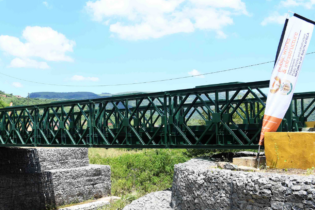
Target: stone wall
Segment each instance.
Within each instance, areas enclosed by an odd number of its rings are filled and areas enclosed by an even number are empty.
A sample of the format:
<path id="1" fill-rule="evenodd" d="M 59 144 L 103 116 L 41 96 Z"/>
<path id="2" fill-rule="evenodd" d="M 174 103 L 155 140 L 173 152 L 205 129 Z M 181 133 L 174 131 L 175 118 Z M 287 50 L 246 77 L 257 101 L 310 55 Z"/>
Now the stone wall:
<path id="1" fill-rule="evenodd" d="M 150 193 L 136 200 L 132 201 L 132 203 L 124 207 L 123 210 L 173 210 L 173 209 L 170 204 L 171 204 L 171 194 L 172 194 L 170 190 L 164 190 L 166 191 L 161 191 Z"/>
<path id="2" fill-rule="evenodd" d="M 111 191 L 110 167 L 103 165 L 89 165 L 89 166 L 77 168 L 70 169 L 52 170 L 48 171 L 51 173 L 54 194 L 56 205 L 58 206 L 71 203 L 80 202 L 90 199 L 99 198 L 110 195 Z"/>
<path id="3" fill-rule="evenodd" d="M 297 210 L 302 209 L 315 209 L 315 176 L 309 176 L 287 175 L 281 175 L 273 173 L 251 172 L 234 171 L 219 169 L 215 168 L 215 163 L 205 160 L 197 159 L 193 159 L 185 163 L 175 165 L 175 170 L 172 191 L 172 200 L 171 198 L 172 207 L 177 210 L 201 209 L 214 210 L 232 209 L 239 210 L 254 210 L 263 209 L 267 210 L 278 209 L 284 210 L 289 209 L 293 209 Z"/>
<path id="4" fill-rule="evenodd" d="M 37 210 L 42 209 L 53 209 L 56 205 L 54 195 L 54 189 L 50 172 L 42 172 L 44 173 L 16 174 L 0 174 L 0 210 L 12 210 L 33 209 Z"/>
<path id="5" fill-rule="evenodd" d="M 88 148 L 75 149 L 71 148 L 53 148 L 49 149 L 39 148 L 0 148 L 0 210 L 20 210 L 29 209 L 34 210 L 53 209 L 60 205 L 78 202 L 93 198 L 98 198 L 109 195 L 111 192 L 110 167 L 103 165 L 89 165 L 88 154 Z"/>
<path id="6" fill-rule="evenodd" d="M 0 148 L 0 174 L 13 173 L 31 173 L 40 172 L 53 169 L 61 169 L 74 168 L 81 167 L 89 165 L 88 153 L 88 149 L 84 148 L 25 148 Z"/>

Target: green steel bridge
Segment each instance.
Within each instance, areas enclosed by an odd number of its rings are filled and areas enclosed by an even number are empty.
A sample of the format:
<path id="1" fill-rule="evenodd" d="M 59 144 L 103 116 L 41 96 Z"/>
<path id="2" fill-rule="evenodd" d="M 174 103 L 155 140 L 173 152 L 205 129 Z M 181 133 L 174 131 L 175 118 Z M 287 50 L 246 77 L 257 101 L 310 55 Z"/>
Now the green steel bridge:
<path id="1" fill-rule="evenodd" d="M 37 147 L 92 147 L 115 148 L 223 148 L 244 149 L 257 148 L 261 127 L 269 81 L 259 81 L 257 82 L 242 83 L 238 82 L 203 86 L 187 89 L 153 93 L 133 94 L 88 100 L 63 101 L 33 106 L 17 106 L 0 109 L 0 147 L 19 147 L 24 146 Z M 315 109 L 315 92 L 295 94 L 291 105 L 278 131 L 301 131 L 306 121 L 313 117 L 313 113 Z"/>

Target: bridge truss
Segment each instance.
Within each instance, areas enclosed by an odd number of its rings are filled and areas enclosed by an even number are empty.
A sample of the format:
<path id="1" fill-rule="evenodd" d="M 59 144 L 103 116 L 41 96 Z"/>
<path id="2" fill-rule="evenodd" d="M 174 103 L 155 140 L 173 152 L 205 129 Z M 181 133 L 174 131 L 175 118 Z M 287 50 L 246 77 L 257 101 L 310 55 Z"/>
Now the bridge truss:
<path id="1" fill-rule="evenodd" d="M 204 86 L 188 89 L 154 93 L 134 94 L 89 100 L 63 101 L 34 106 L 23 106 L 0 109 L 0 147 L 25 146 L 56 147 L 92 147 L 115 148 L 229 148 L 237 149 L 257 148 L 265 105 L 267 89 L 270 81 L 260 81 L 245 83 L 232 83 Z M 299 93 L 294 95 L 293 101 L 279 129 L 281 131 L 300 131 L 304 126 L 305 121 L 312 117 L 315 109 L 315 93 Z"/>

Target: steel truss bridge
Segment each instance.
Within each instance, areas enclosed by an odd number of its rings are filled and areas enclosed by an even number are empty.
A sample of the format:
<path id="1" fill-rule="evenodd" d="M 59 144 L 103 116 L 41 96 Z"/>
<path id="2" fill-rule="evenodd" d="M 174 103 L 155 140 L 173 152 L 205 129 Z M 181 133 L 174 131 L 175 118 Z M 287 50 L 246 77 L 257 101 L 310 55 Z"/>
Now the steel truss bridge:
<path id="1" fill-rule="evenodd" d="M 0 110 L 0 147 L 28 146 L 53 147 L 92 147 L 115 148 L 223 148 L 243 149 L 257 148 L 265 105 L 267 89 L 270 81 L 260 81 L 258 82 L 241 83 L 237 82 L 204 86 L 188 89 L 153 93 L 133 94 L 89 100 L 63 101 L 40 105 L 8 107 Z M 291 105 L 279 129 L 281 131 L 300 131 L 308 119 L 313 117 L 315 97 L 315 92 L 309 93 L 299 93 L 295 94 Z"/>

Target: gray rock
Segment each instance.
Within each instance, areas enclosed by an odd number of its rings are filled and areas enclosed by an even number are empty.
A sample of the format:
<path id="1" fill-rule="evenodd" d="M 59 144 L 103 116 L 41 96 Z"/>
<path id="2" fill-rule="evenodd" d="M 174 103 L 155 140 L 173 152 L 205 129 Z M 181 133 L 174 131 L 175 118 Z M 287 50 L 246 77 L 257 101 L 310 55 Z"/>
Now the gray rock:
<path id="1" fill-rule="evenodd" d="M 284 203 L 282 202 L 275 201 L 271 201 L 271 205 L 272 209 L 281 210 L 283 209 Z"/>
<path id="2" fill-rule="evenodd" d="M 124 207 L 123 210 L 147 210 L 145 209 L 152 210 L 170 210 L 174 209 L 171 206 L 171 197 L 172 192 L 170 191 L 158 191 L 160 192 L 156 192 L 148 194 L 134 201 L 130 204 Z M 196 203 L 198 203 L 198 201 L 193 201 Z"/>
<path id="3" fill-rule="evenodd" d="M 217 162 L 216 165 L 217 163 L 217 167 L 224 169 L 230 170 L 234 170 L 238 169 L 238 166 L 228 162 Z"/>
<path id="4" fill-rule="evenodd" d="M 254 172 L 256 173 L 230 170 L 223 170 L 213 167 L 215 163 L 208 160 L 193 159 L 185 163 L 175 165 L 174 175 L 172 189 L 172 198 L 171 202 L 174 210 L 187 210 L 198 209 L 202 210 L 207 209 L 211 210 L 228 209 L 230 210 L 235 209 L 241 210 L 246 209 L 264 209 L 268 210 L 277 209 L 315 209 L 312 205 L 314 204 L 315 193 L 314 188 L 314 176 L 280 175 L 272 173 Z"/>
<path id="5" fill-rule="evenodd" d="M 297 185 L 294 186 L 293 185 L 291 189 L 294 191 L 298 191 L 301 190 L 301 186 Z"/>

